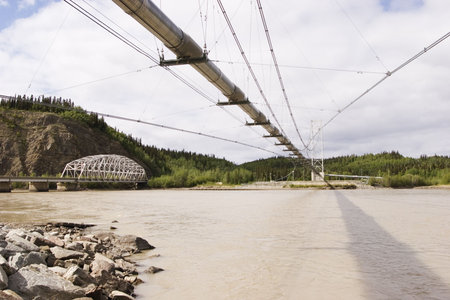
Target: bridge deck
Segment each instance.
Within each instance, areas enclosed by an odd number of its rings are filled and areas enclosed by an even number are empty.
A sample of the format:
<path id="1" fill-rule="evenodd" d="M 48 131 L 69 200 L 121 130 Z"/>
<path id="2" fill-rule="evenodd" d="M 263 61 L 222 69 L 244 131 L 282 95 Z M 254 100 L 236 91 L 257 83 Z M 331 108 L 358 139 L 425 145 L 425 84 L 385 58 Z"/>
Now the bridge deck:
<path id="1" fill-rule="evenodd" d="M 75 183 L 90 183 L 88 182 L 97 183 L 143 183 L 147 181 L 121 180 L 117 179 L 95 179 L 83 178 L 77 179 L 79 178 L 56 177 L 0 177 L 0 182 L 39 182 L 56 183 L 60 182 Z"/>

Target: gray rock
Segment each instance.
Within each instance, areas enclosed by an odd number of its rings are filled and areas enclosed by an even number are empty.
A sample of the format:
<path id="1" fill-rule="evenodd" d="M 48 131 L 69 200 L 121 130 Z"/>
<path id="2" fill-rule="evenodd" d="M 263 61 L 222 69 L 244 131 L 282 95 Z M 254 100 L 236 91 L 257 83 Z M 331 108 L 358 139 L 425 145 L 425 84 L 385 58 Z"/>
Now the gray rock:
<path id="1" fill-rule="evenodd" d="M 27 299 L 34 299 L 37 294 L 42 299 L 72 300 L 74 298 L 86 296 L 83 289 L 74 285 L 69 281 L 59 276 L 50 270 L 44 265 L 32 265 L 24 267 L 14 274 L 9 277 L 9 288 L 14 291 L 20 294 Z"/>
<path id="2" fill-rule="evenodd" d="M 116 267 L 116 269 L 118 269 L 125 272 L 132 273 L 137 273 L 136 267 L 134 264 L 127 261 L 123 259 L 118 259 L 115 261 Z"/>
<path id="3" fill-rule="evenodd" d="M 2 267 L 0 267 L 0 290 L 1 290 L 5 289 L 8 285 L 8 276 L 5 271 L 4 271 Z"/>
<path id="4" fill-rule="evenodd" d="M 41 253 L 37 252 L 31 252 L 27 254 L 21 253 L 17 253 L 9 258 L 9 265 L 13 273 L 25 266 L 33 264 L 42 264 L 46 265 L 46 263 Z"/>
<path id="5" fill-rule="evenodd" d="M 46 239 L 55 245 L 60 247 L 64 247 L 64 241 L 57 237 L 58 236 L 49 235 Z M 49 246 L 51 246 L 50 244 Z"/>
<path id="6" fill-rule="evenodd" d="M 96 277 L 97 277 L 101 276 L 103 272 L 112 273 L 114 270 L 115 266 L 114 262 L 111 262 L 107 260 L 101 259 L 96 258 L 91 264 L 90 266 L 91 270 L 91 276 Z"/>
<path id="7" fill-rule="evenodd" d="M 114 265 L 115 265 L 115 262 L 109 258 L 99 253 L 95 253 L 94 260 L 102 260 Z"/>
<path id="8" fill-rule="evenodd" d="M 125 275 L 124 280 L 132 284 L 137 283 L 138 281 L 138 276 L 136 275 L 132 275 L 130 276 L 126 276 Z"/>
<path id="9" fill-rule="evenodd" d="M 7 236 L 6 239 L 8 242 L 20 247 L 23 249 L 27 252 L 35 251 L 39 251 L 39 247 L 27 240 L 16 234 L 11 234 L 10 236 L 11 231 Z"/>
<path id="10" fill-rule="evenodd" d="M 84 287 L 90 284 L 95 283 L 95 279 L 82 269 L 80 267 L 76 266 L 71 266 L 64 275 L 63 277 L 71 282 L 76 285 Z"/>
<path id="11" fill-rule="evenodd" d="M 116 241 L 117 245 L 116 246 L 123 248 L 128 251 L 130 251 L 134 253 L 144 250 L 154 249 L 155 248 L 146 241 L 146 240 L 136 236 L 132 235 L 126 235 L 122 236 L 118 236 Z"/>
<path id="12" fill-rule="evenodd" d="M 5 300 L 23 300 L 23 298 L 18 295 L 18 294 L 11 290 L 7 289 L 8 290 L 1 290 L 0 293 L 0 299 Z"/>
<path id="13" fill-rule="evenodd" d="M 11 273 L 15 273 L 18 270 L 24 266 L 24 260 L 25 254 L 21 253 L 16 253 L 16 254 L 9 257 L 8 262 L 8 263 L 10 267 Z"/>
<path id="14" fill-rule="evenodd" d="M 69 234 L 65 234 L 63 239 L 65 244 L 70 244 L 72 241 L 71 235 Z"/>
<path id="15" fill-rule="evenodd" d="M 81 241 L 83 241 L 96 242 L 97 244 L 98 240 L 93 234 L 89 234 L 82 236 L 78 239 Z"/>
<path id="16" fill-rule="evenodd" d="M 22 238 L 25 238 L 27 235 L 24 230 L 20 229 L 12 229 L 8 231 L 6 235 L 6 239 L 10 238 L 14 235 L 16 235 Z"/>
<path id="17" fill-rule="evenodd" d="M 85 251 L 96 252 L 100 251 L 104 246 L 100 244 L 95 242 L 85 241 L 81 241 L 80 243 L 82 244 L 83 248 Z"/>
<path id="18" fill-rule="evenodd" d="M 5 257 L 3 258 L 9 258 L 9 257 L 14 255 L 17 253 L 22 253 L 26 252 L 26 250 L 12 243 L 7 243 L 6 248 L 5 246 L 1 254 Z"/>
<path id="19" fill-rule="evenodd" d="M 50 248 L 51 253 L 55 256 L 56 259 L 64 260 L 68 259 L 77 258 L 82 258 L 84 255 L 84 253 L 76 251 L 65 249 L 57 246 L 55 247 Z"/>
<path id="20" fill-rule="evenodd" d="M 0 266 L 2 266 L 2 267 L 7 264 L 7 260 L 1 255 L 0 256 Z"/>
<path id="21" fill-rule="evenodd" d="M 24 266 L 30 265 L 33 264 L 42 264 L 46 265 L 45 258 L 44 260 L 43 254 L 42 254 L 38 252 L 31 252 L 27 254 L 24 259 Z"/>
<path id="22" fill-rule="evenodd" d="M 133 300 L 135 299 L 131 296 L 125 293 L 120 291 L 115 290 L 110 293 L 109 298 L 111 298 L 113 300 Z"/>
<path id="23" fill-rule="evenodd" d="M 67 269 L 62 267 L 56 266 L 52 267 L 49 267 L 48 269 L 60 276 L 62 277 L 66 274 L 67 270 Z"/>
<path id="24" fill-rule="evenodd" d="M 31 232 L 31 242 L 38 246 L 47 246 L 52 247 L 56 246 L 56 244 L 48 239 L 38 232 Z"/>
<path id="25" fill-rule="evenodd" d="M 67 244 L 65 248 L 70 250 L 79 251 L 83 251 L 84 249 L 83 244 L 80 242 L 72 242 L 68 244 Z"/>
<path id="26" fill-rule="evenodd" d="M 102 271 L 102 272 L 101 276 L 97 278 L 97 282 L 99 286 L 106 294 L 110 294 L 112 291 L 116 290 L 124 292 L 128 294 L 130 294 L 133 292 L 134 288 L 130 283 L 124 280 L 117 277 L 112 274 L 105 271 Z"/>
<path id="27" fill-rule="evenodd" d="M 150 267 L 144 272 L 152 274 L 157 273 L 165 270 L 163 269 L 158 267 L 152 266 Z"/>

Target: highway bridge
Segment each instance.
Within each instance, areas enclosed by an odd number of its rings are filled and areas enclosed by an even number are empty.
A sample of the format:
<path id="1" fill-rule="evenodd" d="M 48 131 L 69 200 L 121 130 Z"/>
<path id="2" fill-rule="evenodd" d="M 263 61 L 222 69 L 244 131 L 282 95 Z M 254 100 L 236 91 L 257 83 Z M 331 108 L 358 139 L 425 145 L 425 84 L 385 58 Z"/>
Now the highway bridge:
<path id="1" fill-rule="evenodd" d="M 60 177 L 0 177 L 0 192 L 7 192 L 11 191 L 12 183 L 18 182 L 21 183 L 29 183 L 29 191 L 49 191 L 49 183 L 57 183 L 57 190 L 74 190 L 78 189 L 80 183 L 146 183 L 147 177 L 144 168 L 133 160 L 121 155 L 110 154 L 108 155 L 99 155 L 87 156 L 67 163 Z"/>

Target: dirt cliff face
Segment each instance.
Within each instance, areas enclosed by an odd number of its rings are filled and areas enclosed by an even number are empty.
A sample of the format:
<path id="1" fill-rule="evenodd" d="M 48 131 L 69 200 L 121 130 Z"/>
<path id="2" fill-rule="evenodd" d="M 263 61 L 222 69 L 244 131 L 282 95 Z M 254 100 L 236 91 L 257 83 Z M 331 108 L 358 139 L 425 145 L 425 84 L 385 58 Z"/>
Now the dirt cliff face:
<path id="1" fill-rule="evenodd" d="M 111 140 L 107 135 L 97 129 L 93 129 L 82 123 L 64 118 L 52 113 L 12 110 L 5 110 L 0 108 L 0 175 L 18 176 L 20 172 L 24 175 L 40 175 L 44 174 L 55 175 L 62 172 L 66 164 L 71 161 L 88 155 L 105 154 L 116 154 L 129 156 L 126 150 L 116 141 Z"/>

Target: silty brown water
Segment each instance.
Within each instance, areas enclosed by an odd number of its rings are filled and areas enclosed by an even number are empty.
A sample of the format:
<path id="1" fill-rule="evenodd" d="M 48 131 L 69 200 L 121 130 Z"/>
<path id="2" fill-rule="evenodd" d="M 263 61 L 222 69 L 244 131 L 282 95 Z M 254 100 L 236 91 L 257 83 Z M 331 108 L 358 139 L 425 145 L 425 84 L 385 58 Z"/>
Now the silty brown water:
<path id="1" fill-rule="evenodd" d="M 137 191 L 21 193 L 0 194 L 0 222 L 40 223 L 50 221 L 70 221 L 99 224 L 94 230 L 108 230 L 113 220 L 119 221 L 115 225 L 118 234 L 137 234 L 149 240 L 157 249 L 136 257 L 143 269 L 151 265 L 162 267 L 165 271 L 157 274 L 140 276 L 145 282 L 136 289 L 139 299 L 286 299 L 450 299 L 450 190 L 364 190 L 342 191 L 200 191 L 177 190 L 173 191 Z M 157 258 L 148 258 L 153 253 L 162 254 Z"/>

